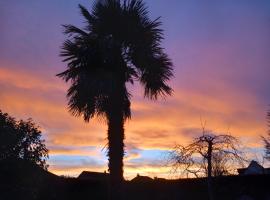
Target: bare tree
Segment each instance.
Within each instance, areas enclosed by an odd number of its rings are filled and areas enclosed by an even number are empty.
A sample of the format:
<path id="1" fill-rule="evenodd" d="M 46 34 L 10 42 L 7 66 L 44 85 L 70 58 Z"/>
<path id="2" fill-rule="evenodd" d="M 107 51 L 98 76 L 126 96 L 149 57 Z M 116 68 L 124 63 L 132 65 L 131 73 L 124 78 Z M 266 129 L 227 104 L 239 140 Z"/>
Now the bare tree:
<path id="1" fill-rule="evenodd" d="M 269 129 L 268 136 L 269 137 L 262 137 L 264 142 L 265 150 L 265 158 L 270 161 L 270 131 Z M 267 119 L 269 128 L 270 128 L 270 111 L 268 111 L 267 115 Z"/>
<path id="2" fill-rule="evenodd" d="M 270 161 L 270 134 L 269 132 L 268 137 L 269 138 L 263 137 L 263 140 L 265 144 L 265 158 Z"/>
<path id="3" fill-rule="evenodd" d="M 228 156 L 226 153 L 222 152 L 217 152 L 212 155 L 212 176 L 217 177 L 215 176 L 220 176 L 227 175 L 231 174 L 233 170 L 230 164 L 230 162 L 231 156 Z"/>
<path id="4" fill-rule="evenodd" d="M 214 199 L 213 191 L 212 186 L 212 176 L 217 176 L 224 175 L 228 174 L 230 170 L 230 166 L 233 166 L 235 162 L 236 162 L 242 165 L 244 164 L 243 154 L 239 149 L 239 143 L 238 139 L 228 134 L 222 134 L 218 135 L 211 133 L 206 133 L 204 126 L 202 135 L 193 139 L 191 143 L 186 146 L 180 145 L 176 145 L 174 149 L 170 153 L 169 157 L 169 161 L 173 168 L 173 172 L 181 171 L 184 173 L 192 174 L 197 177 L 203 176 L 207 176 L 208 184 L 208 189 L 210 200 Z"/>

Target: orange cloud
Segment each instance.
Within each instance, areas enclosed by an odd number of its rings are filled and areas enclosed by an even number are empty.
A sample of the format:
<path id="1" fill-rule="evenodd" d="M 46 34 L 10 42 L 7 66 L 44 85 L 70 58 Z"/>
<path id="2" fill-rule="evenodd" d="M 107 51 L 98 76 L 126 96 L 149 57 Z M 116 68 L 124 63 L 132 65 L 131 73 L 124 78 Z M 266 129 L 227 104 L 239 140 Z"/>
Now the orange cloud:
<path id="1" fill-rule="evenodd" d="M 62 81 L 61 81 L 53 74 L 52 73 L 50 77 L 46 72 L 46 75 L 42 74 L 34 73 L 31 71 L 27 71 L 21 70 L 17 68 L 16 70 L 13 68 L 9 68 L 0 65 L 0 81 L 7 84 L 12 85 L 18 88 L 25 89 L 33 89 L 44 90 L 49 92 L 52 90 L 60 90 L 65 91 L 66 87 L 66 85 L 64 85 Z"/>
<path id="2" fill-rule="evenodd" d="M 219 88 L 219 90 L 213 89 L 211 81 L 203 83 L 205 87 L 209 86 L 207 93 L 200 87 L 187 87 L 175 86 L 175 95 L 165 100 L 160 100 L 153 102 L 143 99 L 141 93 L 140 89 L 135 88 L 134 98 L 132 104 L 133 115 L 131 120 L 127 121 L 126 126 L 126 138 L 125 142 L 129 148 L 128 153 L 125 159 L 125 177 L 131 177 L 137 173 L 155 176 L 163 176 L 168 175 L 168 168 L 161 165 L 148 166 L 150 165 L 142 162 L 137 166 L 132 165 L 132 160 L 136 159 L 141 157 L 140 153 L 135 151 L 129 151 L 135 149 L 147 150 L 148 149 L 166 150 L 170 149 L 177 143 L 186 144 L 194 136 L 199 134 L 201 129 L 201 119 L 207 121 L 207 128 L 217 132 L 226 132 L 228 128 L 231 134 L 236 136 L 245 138 L 244 142 L 255 147 L 259 146 L 260 138 L 258 135 L 263 134 L 266 130 L 264 116 L 265 112 L 256 98 L 227 84 L 222 84 L 222 82 L 215 83 L 214 88 Z M 82 150 L 78 147 L 90 146 L 94 146 L 101 150 L 106 144 L 106 134 L 107 128 L 105 123 L 95 119 L 85 124 L 82 119 L 73 117 L 67 111 L 66 106 L 65 91 L 66 87 L 61 84 L 56 80 L 50 81 L 47 77 L 43 77 L 39 74 L 35 74 L 26 72 L 14 72 L 4 68 L 0 68 L 0 84 L 3 89 L 0 95 L 1 100 L 0 106 L 3 111 L 7 112 L 14 116 L 21 118 L 31 117 L 41 126 L 46 138 L 46 144 L 51 147 L 51 155 L 88 155 L 101 159 L 105 159 L 95 151 Z M 77 174 L 82 170 L 92 170 L 103 171 L 107 169 L 106 165 L 98 166 L 70 166 L 66 167 L 60 164 L 51 163 L 50 170 L 58 174 Z M 59 148 L 62 146 L 70 146 L 75 149 L 63 148 Z"/>

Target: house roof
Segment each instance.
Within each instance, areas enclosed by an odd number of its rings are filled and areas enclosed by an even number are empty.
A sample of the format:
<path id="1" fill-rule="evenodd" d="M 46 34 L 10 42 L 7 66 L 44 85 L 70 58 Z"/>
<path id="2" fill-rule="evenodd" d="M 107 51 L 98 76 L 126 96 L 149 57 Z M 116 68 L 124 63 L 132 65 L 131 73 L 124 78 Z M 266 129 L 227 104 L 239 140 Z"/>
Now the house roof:
<path id="1" fill-rule="evenodd" d="M 237 169 L 238 173 L 241 174 L 246 174 L 244 175 L 251 174 L 261 174 L 268 173 L 269 169 L 270 168 L 265 168 L 262 166 L 257 162 L 253 160 L 252 160 L 247 168 L 243 168 Z"/>
<path id="2" fill-rule="evenodd" d="M 259 162 L 257 162 L 253 160 L 252 160 L 248 167 L 249 168 L 255 167 L 256 168 L 264 169 L 264 167 L 259 164 L 257 163 Z"/>
<path id="3" fill-rule="evenodd" d="M 78 179 L 84 179 L 99 180 L 104 180 L 108 179 L 109 175 L 108 173 L 104 172 L 105 173 L 99 172 L 83 171 L 78 177 Z"/>
<path id="4" fill-rule="evenodd" d="M 153 181 L 153 179 L 147 176 L 140 176 L 138 173 L 138 175 L 130 181 L 135 182 L 149 182 Z"/>

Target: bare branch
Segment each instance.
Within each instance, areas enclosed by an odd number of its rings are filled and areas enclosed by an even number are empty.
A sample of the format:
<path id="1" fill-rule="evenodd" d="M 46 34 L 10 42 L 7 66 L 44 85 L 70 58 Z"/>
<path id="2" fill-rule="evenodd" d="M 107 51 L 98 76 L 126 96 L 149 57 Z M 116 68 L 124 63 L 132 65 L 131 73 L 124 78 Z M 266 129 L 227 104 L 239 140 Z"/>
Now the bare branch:
<path id="1" fill-rule="evenodd" d="M 230 174 L 235 163 L 242 165 L 246 161 L 243 157 L 243 152 L 240 151 L 240 144 L 239 140 L 231 135 L 224 134 L 216 135 L 212 133 L 208 134 L 205 132 L 205 128 L 203 124 L 202 135 L 194 138 L 190 144 L 185 146 L 181 145 L 176 145 L 170 153 L 170 162 L 174 172 L 182 171 L 180 173 L 186 173 L 194 175 L 195 177 L 199 177 L 199 174 L 207 175 L 208 163 L 210 159 L 211 165 L 211 169 L 213 173 L 213 176 L 217 176 Z M 211 151 L 208 150 L 211 145 Z"/>

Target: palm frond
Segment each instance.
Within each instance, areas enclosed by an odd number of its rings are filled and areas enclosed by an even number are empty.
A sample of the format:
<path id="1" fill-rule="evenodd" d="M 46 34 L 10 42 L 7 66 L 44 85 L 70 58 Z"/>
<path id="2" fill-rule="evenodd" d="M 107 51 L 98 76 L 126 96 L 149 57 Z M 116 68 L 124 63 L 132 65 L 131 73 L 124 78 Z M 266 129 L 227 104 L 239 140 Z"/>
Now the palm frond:
<path id="1" fill-rule="evenodd" d="M 85 7 L 80 4 L 79 3 L 79 8 L 81 13 L 87 21 L 87 22 L 91 24 L 94 19 L 94 18 Z"/>
<path id="2" fill-rule="evenodd" d="M 83 36 L 87 36 L 87 33 L 84 31 L 80 29 L 75 26 L 71 25 L 62 25 L 64 28 L 64 33 L 69 35 L 72 36 L 74 34 L 78 34 Z"/>

